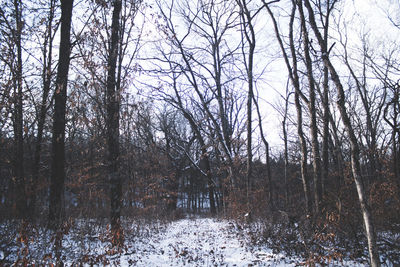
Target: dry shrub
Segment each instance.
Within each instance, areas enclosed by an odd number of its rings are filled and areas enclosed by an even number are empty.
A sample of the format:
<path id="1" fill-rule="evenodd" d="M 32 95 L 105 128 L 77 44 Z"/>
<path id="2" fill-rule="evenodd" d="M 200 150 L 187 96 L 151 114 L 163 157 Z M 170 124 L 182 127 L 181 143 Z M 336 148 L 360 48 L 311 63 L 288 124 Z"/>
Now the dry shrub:
<path id="1" fill-rule="evenodd" d="M 377 228 L 383 230 L 400 230 L 392 228 L 400 223 L 400 208 L 399 189 L 397 184 L 391 181 L 384 181 L 382 182 L 375 182 L 371 187 L 369 197 L 369 201 L 372 208 L 374 217 L 376 222 Z"/>

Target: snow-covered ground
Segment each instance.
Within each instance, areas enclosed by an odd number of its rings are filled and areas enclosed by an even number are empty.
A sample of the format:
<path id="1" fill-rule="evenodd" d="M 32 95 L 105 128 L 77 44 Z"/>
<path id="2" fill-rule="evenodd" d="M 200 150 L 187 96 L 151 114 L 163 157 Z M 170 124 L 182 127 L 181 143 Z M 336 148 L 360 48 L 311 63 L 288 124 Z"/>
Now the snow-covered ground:
<path id="1" fill-rule="evenodd" d="M 246 244 L 245 240 L 241 240 L 233 224 L 226 221 L 207 218 L 198 218 L 194 219 L 185 219 L 171 223 L 164 232 L 152 237 L 145 243 L 141 243 L 137 244 L 135 254 L 120 257 L 121 265 L 126 266 L 132 265 L 139 266 L 295 266 L 296 260 L 286 258 L 281 254 L 275 254 L 269 249 L 252 249 Z"/>
<path id="2" fill-rule="evenodd" d="M 232 221 L 212 218 L 187 217 L 188 218 L 170 222 L 150 221 L 124 221 L 125 237 L 126 248 L 120 253 L 112 253 L 105 225 L 99 222 L 82 220 L 75 222 L 63 238 L 61 256 L 65 266 L 144 266 L 148 267 L 175 266 L 297 266 L 304 265 L 304 260 L 299 256 L 286 256 L 281 253 L 276 253 L 265 245 L 256 246 L 252 244 L 246 230 Z M 21 263 L 21 257 L 25 255 L 28 265 L 49 265 L 54 262 L 54 254 L 52 247 L 53 234 L 46 229 L 37 229 L 29 241 L 18 245 L 15 240 L 15 233 L 6 230 L 2 224 L 1 232 L 9 235 L 9 243 L 0 245 L 0 266 L 4 263 Z M 354 262 L 342 262 L 330 263 L 329 266 L 367 266 Z"/>

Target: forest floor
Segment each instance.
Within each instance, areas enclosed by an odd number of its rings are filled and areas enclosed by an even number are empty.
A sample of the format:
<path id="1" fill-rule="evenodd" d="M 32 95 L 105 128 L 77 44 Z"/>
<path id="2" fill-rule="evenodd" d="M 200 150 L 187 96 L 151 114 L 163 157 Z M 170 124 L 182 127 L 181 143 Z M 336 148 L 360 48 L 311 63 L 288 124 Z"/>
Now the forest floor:
<path id="1" fill-rule="evenodd" d="M 164 232 L 154 236 L 147 242 L 141 244 L 136 247 L 137 251 L 133 256 L 121 257 L 121 265 L 133 263 L 137 266 L 255 266 L 259 265 L 264 266 L 295 266 L 299 259 L 293 259 L 287 258 L 282 254 L 273 253 L 269 248 L 255 248 L 247 245 L 246 241 L 239 233 L 234 224 L 224 220 L 218 220 L 207 218 L 196 218 L 176 221 L 168 225 Z"/>
<path id="2" fill-rule="evenodd" d="M 232 221 L 210 218 L 188 217 L 184 219 L 169 222 L 155 221 L 148 222 L 138 221 L 125 222 L 125 247 L 122 252 L 112 253 L 106 233 L 108 228 L 97 221 L 90 222 L 86 220 L 74 222 L 63 237 L 61 256 L 65 266 L 92 266 L 148 266 L 152 267 L 165 266 L 296 266 L 305 265 L 303 258 L 295 256 L 286 256 L 282 253 L 275 252 L 265 245 L 257 246 L 250 242 L 250 236 L 246 229 Z M 30 239 L 21 243 L 16 243 L 18 232 L 8 231 L 3 223 L 0 232 L 9 235 L 8 241 L 3 238 L 0 248 L 0 266 L 15 262 L 18 267 L 22 262 L 22 257 L 30 265 L 50 265 L 54 260 L 54 252 L 51 245 L 54 241 L 54 235 L 47 230 L 41 229 L 35 229 Z M 368 266 L 355 262 L 331 262 L 328 266 Z"/>

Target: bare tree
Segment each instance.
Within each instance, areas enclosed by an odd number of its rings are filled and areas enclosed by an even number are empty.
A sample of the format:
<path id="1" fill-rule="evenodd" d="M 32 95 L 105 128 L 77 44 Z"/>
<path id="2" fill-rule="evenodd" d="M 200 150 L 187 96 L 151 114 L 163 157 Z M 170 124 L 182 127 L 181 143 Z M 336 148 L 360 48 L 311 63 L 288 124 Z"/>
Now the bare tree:
<path id="1" fill-rule="evenodd" d="M 346 108 L 345 103 L 346 98 L 341 80 L 337 72 L 330 59 L 329 54 L 323 53 L 321 56 L 325 64 L 328 68 L 330 72 L 331 78 L 335 84 L 337 90 L 338 98 L 337 105 L 339 110 L 345 127 L 350 140 L 351 148 L 351 163 L 353 176 L 356 186 L 364 222 L 370 258 L 370 263 L 373 267 L 380 266 L 380 262 L 378 250 L 376 242 L 376 235 L 371 212 L 366 196 L 362 180 L 359 157 L 360 150 L 357 139 Z M 315 20 L 314 11 L 309 0 L 305 0 L 304 3 L 308 11 L 309 22 L 318 41 L 320 47 L 324 47 L 324 40 Z"/>
<path id="2" fill-rule="evenodd" d="M 257 113 L 260 133 L 261 138 L 263 143 L 265 147 L 266 164 L 267 172 L 267 178 L 269 187 L 268 196 L 269 203 L 268 204 L 273 210 L 275 209 L 275 205 L 273 193 L 274 193 L 273 187 L 271 170 L 270 157 L 270 148 L 269 143 L 265 137 L 262 125 L 262 119 L 260 110 L 258 102 L 258 98 L 257 100 L 253 94 L 253 98 Z M 286 182 L 286 168 L 285 170 L 285 184 Z M 287 198 L 287 193 L 286 196 Z"/>
<path id="3" fill-rule="evenodd" d="M 347 40 L 347 37 L 341 35 L 340 41 L 344 48 L 343 59 L 355 84 L 355 87 L 361 100 L 361 104 L 364 112 L 360 115 L 366 119 L 361 118 L 360 128 L 361 131 L 360 136 L 364 136 L 366 149 L 366 153 L 368 161 L 368 167 L 367 171 L 368 175 L 367 182 L 372 182 L 372 177 L 379 177 L 381 168 L 379 162 L 378 144 L 380 121 L 382 117 L 387 91 L 385 87 L 383 89 L 371 88 L 368 84 L 368 62 L 372 52 L 369 47 L 368 40 L 368 34 L 364 34 L 361 38 L 361 46 L 362 44 L 360 59 L 353 60 L 349 55 Z M 357 65 L 361 65 L 359 72 L 357 69 Z"/>
<path id="4" fill-rule="evenodd" d="M 50 186 L 49 211 L 48 224 L 50 228 L 55 229 L 59 228 L 63 219 L 63 201 L 65 174 L 65 126 L 66 122 L 65 117 L 66 109 L 67 89 L 68 73 L 69 69 L 71 48 L 70 37 L 71 24 L 73 4 L 73 0 L 61 0 L 61 34 L 59 52 L 59 62 L 57 72 L 55 93 L 54 112 L 53 119 L 52 152 L 51 177 Z"/>
<path id="5" fill-rule="evenodd" d="M 116 81 L 116 65 L 118 57 L 120 37 L 120 14 L 122 7 L 122 0 L 115 0 L 113 3 L 113 9 L 111 29 L 111 41 L 109 49 L 107 69 L 108 69 L 106 91 L 106 97 L 107 115 L 106 119 L 107 141 L 108 151 L 107 155 L 108 165 L 108 178 L 110 185 L 110 192 L 111 208 L 110 212 L 112 239 L 112 245 L 120 248 L 123 244 L 123 233 L 120 220 L 122 204 L 122 182 L 119 171 L 119 162 L 120 152 L 119 143 L 120 97 Z"/>
<path id="6" fill-rule="evenodd" d="M 276 37 L 278 41 L 287 68 L 289 73 L 289 78 L 295 90 L 295 103 L 297 114 L 297 132 L 299 139 L 301 147 L 301 174 L 306 207 L 306 210 L 310 215 L 312 211 L 312 204 L 310 192 L 310 187 L 308 179 L 307 168 L 307 145 L 303 129 L 303 122 L 302 107 L 300 101 L 300 97 L 306 100 L 300 89 L 300 83 L 298 71 L 297 53 L 296 52 L 294 40 L 294 23 L 296 11 L 296 2 L 292 0 L 292 7 L 290 16 L 289 29 L 289 46 L 292 60 L 292 64 L 290 64 L 289 57 L 286 51 L 278 26 L 277 22 L 269 5 L 263 0 L 264 5 L 268 12 L 273 22 Z"/>
<path id="7" fill-rule="evenodd" d="M 27 201 L 25 185 L 26 182 L 24 170 L 24 128 L 23 100 L 24 98 L 23 85 L 24 85 L 22 53 L 22 42 L 24 23 L 23 12 L 24 6 L 22 0 L 15 0 L 0 8 L 0 17 L 2 22 L 1 29 L 2 38 L 4 43 L 1 59 L 5 67 L 4 71 L 8 70 L 9 81 L 4 86 L 4 91 L 2 105 L 10 107 L 4 115 L 12 114 L 12 122 L 14 145 L 14 153 L 12 161 L 13 165 L 13 187 L 15 199 L 16 214 L 18 218 L 25 218 L 27 214 Z M 6 101 L 13 105 L 8 105 Z"/>
<path id="8" fill-rule="evenodd" d="M 42 98 L 37 116 L 37 131 L 34 155 L 34 162 L 32 172 L 32 186 L 31 190 L 32 194 L 29 203 L 29 209 L 31 216 L 34 215 L 36 202 L 37 192 L 36 192 L 38 183 L 42 149 L 42 146 L 46 116 L 49 106 L 48 101 L 51 85 L 51 80 L 53 76 L 52 63 L 53 65 L 53 43 L 56 31 L 58 26 L 53 29 L 55 25 L 54 19 L 56 6 L 55 0 L 51 0 L 48 9 L 48 14 L 46 20 L 46 26 L 44 34 L 42 51 L 43 57 L 42 80 L 43 84 L 42 91 Z"/>
<path id="9" fill-rule="evenodd" d="M 253 72 L 254 66 L 254 56 L 256 45 L 256 37 L 254 27 L 254 17 L 256 14 L 256 12 L 252 12 L 249 8 L 247 0 L 236 0 L 236 1 L 240 8 L 239 12 L 241 21 L 242 48 L 242 52 L 244 59 L 244 63 L 246 71 L 248 88 L 247 103 L 247 163 L 246 183 L 247 185 L 247 200 L 249 203 L 249 193 L 251 189 L 252 163 L 252 153 L 253 155 L 252 146 L 252 107 L 252 103 L 254 96 L 253 88 L 254 80 L 254 76 Z M 248 48 L 246 52 L 245 46 L 247 42 Z"/>
<path id="10" fill-rule="evenodd" d="M 330 135 L 329 130 L 330 119 L 329 96 L 329 70 L 325 64 L 323 67 L 323 93 L 322 97 L 323 109 L 323 128 L 322 139 L 323 137 L 322 146 L 322 175 L 321 179 L 322 189 L 323 194 L 325 190 L 325 184 L 328 180 L 329 172 L 329 139 Z M 328 53 L 328 42 L 331 13 L 334 9 L 337 0 L 328 0 L 323 4 L 319 3 L 318 7 L 320 11 L 320 19 L 323 26 L 323 35 L 324 43 L 321 49 L 322 53 Z M 325 11 L 323 9 L 325 4 Z"/>
<path id="11" fill-rule="evenodd" d="M 318 138 L 317 120 L 316 113 L 316 93 L 312 62 L 309 48 L 310 42 L 306 25 L 306 22 L 303 10 L 302 4 L 302 0 L 298 0 L 297 3 L 300 16 L 301 24 L 301 29 L 303 40 L 303 44 L 305 60 L 306 65 L 309 90 L 309 99 L 307 102 L 309 110 L 311 122 L 310 123 L 310 128 L 312 143 L 313 166 L 314 194 L 314 202 L 315 212 L 318 213 L 320 209 L 320 207 L 322 196 L 321 171 L 320 154 Z"/>
<path id="12" fill-rule="evenodd" d="M 194 4 L 189 1 L 183 1 L 180 5 L 165 7 L 158 3 L 161 12 L 165 21 L 164 31 L 168 34 L 174 55 L 179 58 L 173 59 L 182 72 L 182 76 L 195 92 L 191 101 L 196 101 L 202 108 L 213 126 L 218 144 L 223 153 L 229 167 L 228 172 L 230 183 L 235 186 L 237 182 L 233 170 L 234 163 L 232 145 L 233 126 L 232 121 L 233 103 L 230 99 L 230 84 L 235 78 L 228 76 L 228 63 L 234 56 L 238 46 L 233 46 L 226 42 L 226 37 L 233 28 L 237 20 L 237 14 L 233 13 L 234 5 L 233 1 L 216 2 L 210 1 Z M 186 25 L 183 33 L 177 30 L 171 15 L 176 12 Z M 190 38 L 198 38 L 195 44 L 188 43 Z M 198 46 L 199 42 L 203 42 L 206 47 Z"/>

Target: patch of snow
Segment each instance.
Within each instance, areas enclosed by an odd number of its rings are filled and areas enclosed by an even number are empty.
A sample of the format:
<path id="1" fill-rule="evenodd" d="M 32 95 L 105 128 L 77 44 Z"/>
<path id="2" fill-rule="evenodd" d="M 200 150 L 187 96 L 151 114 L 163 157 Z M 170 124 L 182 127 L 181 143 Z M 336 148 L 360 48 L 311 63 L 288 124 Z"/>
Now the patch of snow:
<path id="1" fill-rule="evenodd" d="M 134 254 L 121 256 L 120 261 L 121 266 L 131 266 L 132 264 L 136 266 L 297 266 L 294 262 L 290 264 L 290 259 L 285 258 L 284 254 L 274 254 L 269 248 L 263 248 L 252 250 L 244 241 L 239 239 L 236 231 L 228 221 L 205 218 L 199 218 L 195 219 L 184 219 L 170 224 L 161 235 L 152 236 L 148 242 L 140 243 L 136 245 Z"/>

